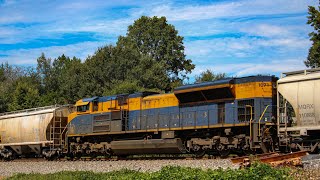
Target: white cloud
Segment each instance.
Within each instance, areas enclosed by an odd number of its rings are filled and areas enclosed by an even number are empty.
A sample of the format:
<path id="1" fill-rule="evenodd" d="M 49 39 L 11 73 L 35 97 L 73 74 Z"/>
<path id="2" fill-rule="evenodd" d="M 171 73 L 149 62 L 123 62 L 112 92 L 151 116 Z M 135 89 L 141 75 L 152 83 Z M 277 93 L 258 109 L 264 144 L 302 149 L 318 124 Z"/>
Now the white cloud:
<path id="1" fill-rule="evenodd" d="M 185 43 L 186 47 L 186 54 L 193 57 L 197 57 L 201 56 L 204 57 L 208 56 L 213 57 L 241 57 L 252 56 L 259 48 L 255 46 L 255 39 L 247 38 L 246 37 L 240 38 L 231 38 L 227 37 L 229 38 L 217 38 L 209 40 L 199 40 L 187 42 Z"/>
<path id="2" fill-rule="evenodd" d="M 204 70 L 210 69 L 217 73 L 228 73 L 229 76 L 237 76 L 239 77 L 244 76 L 261 74 L 268 75 L 274 75 L 279 76 L 281 72 L 285 72 L 298 70 L 307 69 L 306 68 L 303 62 L 304 58 L 300 58 L 296 59 L 283 59 L 269 60 L 265 60 L 264 63 L 228 63 L 221 65 L 222 64 L 210 65 L 211 66 L 206 65 L 202 65 L 196 66 L 196 68 L 193 72 L 191 76 L 199 75 L 200 73 L 206 71 Z"/>
<path id="3" fill-rule="evenodd" d="M 74 26 L 64 26 L 54 25 L 54 28 L 48 28 L 48 32 L 71 33 L 74 32 L 93 32 L 101 34 L 102 33 L 107 35 L 111 35 L 115 36 L 126 33 L 127 26 L 128 26 L 134 22 L 134 20 L 132 19 L 128 19 L 122 18 L 124 19 L 108 20 L 95 20 L 81 24 L 78 24 Z"/>
<path id="4" fill-rule="evenodd" d="M 281 38 L 277 39 L 261 40 L 257 41 L 257 45 L 259 45 L 267 47 L 274 47 L 272 46 L 278 47 L 283 49 L 284 48 L 302 49 L 304 49 L 310 46 L 311 44 L 311 43 L 308 39 L 292 37 L 293 38 Z"/>
<path id="5" fill-rule="evenodd" d="M 172 8 L 171 6 L 165 5 L 159 6 L 151 10 L 150 14 L 152 15 L 161 16 L 165 16 L 170 20 L 174 21 L 189 20 L 187 21 L 193 20 L 197 20 L 214 18 L 219 17 L 225 17 L 227 11 L 225 10 L 229 10 L 233 11 L 237 8 L 241 6 L 241 3 L 228 3 L 224 4 L 218 4 L 206 6 L 189 6 L 181 8 L 182 7 L 176 8 Z"/>
<path id="6" fill-rule="evenodd" d="M 251 35 L 254 35 L 266 37 L 286 37 L 292 35 L 292 34 L 288 29 L 288 27 L 283 27 L 275 25 L 265 24 L 259 24 L 255 25 L 247 26 L 240 28 L 240 31 L 247 33 Z"/>
<path id="7" fill-rule="evenodd" d="M 41 54 L 42 52 L 45 53 L 46 57 L 52 58 L 56 58 L 61 55 L 64 54 L 71 57 L 75 56 L 84 60 L 88 55 L 92 55 L 97 49 L 97 48 L 102 46 L 105 45 L 105 42 L 83 42 L 81 43 L 64 46 L 54 46 L 42 48 L 26 49 L 22 49 L 12 50 L 6 51 L 0 50 L 0 54 L 5 55 L 7 56 L 5 57 L 1 57 L 0 55 L 0 63 L 7 62 L 11 64 L 16 64 L 20 65 L 27 64 L 35 64 L 36 60 Z"/>
<path id="8" fill-rule="evenodd" d="M 195 20 L 208 19 L 215 18 L 232 17 L 236 17 L 254 15 L 268 15 L 281 13 L 284 14 L 303 12 L 307 11 L 307 6 L 317 4 L 311 0 L 301 1 L 303 0 L 293 0 L 289 2 L 281 0 L 266 1 L 258 0 L 242 0 L 244 1 L 216 3 L 211 5 L 201 6 L 194 6 L 174 7 L 167 5 L 163 5 L 147 11 L 152 15 L 161 16 L 166 16 L 169 20 L 173 21 L 177 21 L 188 20 L 186 21 Z"/>
<path id="9" fill-rule="evenodd" d="M 17 30 L 15 29 L 10 28 L 0 27 L 0 39 L 3 38 L 7 38 L 5 37 L 11 36 L 17 33 Z"/>
<path id="10" fill-rule="evenodd" d="M 190 41 L 185 43 L 186 47 L 185 51 L 187 55 L 194 58 L 198 57 L 200 59 L 193 59 L 196 61 L 201 62 L 200 57 L 205 60 L 205 57 L 218 58 L 222 59 L 228 57 L 240 58 L 249 57 L 255 57 L 264 56 L 268 53 L 274 53 L 273 56 L 280 53 L 287 53 L 289 56 L 292 52 L 301 51 L 306 51 L 310 47 L 311 43 L 308 39 L 294 37 L 282 38 L 264 39 L 247 37 L 235 38 L 229 38 L 218 38 L 207 40 L 200 40 Z"/>

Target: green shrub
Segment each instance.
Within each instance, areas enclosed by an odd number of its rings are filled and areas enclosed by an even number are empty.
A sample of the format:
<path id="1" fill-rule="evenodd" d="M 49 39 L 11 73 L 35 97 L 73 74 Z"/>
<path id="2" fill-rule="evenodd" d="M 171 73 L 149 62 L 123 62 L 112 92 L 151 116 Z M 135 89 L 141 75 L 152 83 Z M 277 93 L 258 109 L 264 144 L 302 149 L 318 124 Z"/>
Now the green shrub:
<path id="1" fill-rule="evenodd" d="M 290 175 L 291 170 L 287 168 L 274 168 L 268 165 L 260 163 L 254 163 L 250 168 L 242 169 L 218 169 L 214 170 L 210 169 L 207 170 L 203 170 L 199 168 L 195 168 L 175 166 L 169 166 L 163 167 L 160 171 L 154 172 L 141 172 L 132 170 L 124 169 L 119 171 L 115 171 L 103 173 L 97 173 L 85 171 L 71 172 L 67 171 L 50 174 L 42 175 L 44 174 L 17 174 L 7 179 L 17 180 L 24 179 L 46 180 L 48 179 L 57 180 L 63 179 L 70 180 L 98 180 L 103 179 L 114 180 L 118 179 L 125 180 L 165 180 L 169 179 L 171 180 L 175 179 L 190 180 L 204 180 L 208 179 L 227 180 L 259 180 L 263 179 L 268 180 L 294 179 Z"/>

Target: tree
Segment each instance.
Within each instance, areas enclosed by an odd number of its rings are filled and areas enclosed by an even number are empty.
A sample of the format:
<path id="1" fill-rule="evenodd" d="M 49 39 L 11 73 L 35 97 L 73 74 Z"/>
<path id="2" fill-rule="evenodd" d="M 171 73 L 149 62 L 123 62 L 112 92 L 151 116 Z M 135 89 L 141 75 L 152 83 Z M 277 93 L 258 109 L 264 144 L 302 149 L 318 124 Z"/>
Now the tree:
<path id="1" fill-rule="evenodd" d="M 14 91 L 12 93 L 12 101 L 9 105 L 9 110 L 12 111 L 26 109 L 36 107 L 40 105 L 39 102 L 40 98 L 39 91 L 38 89 L 34 87 L 34 83 L 33 83 L 31 78 L 27 77 L 21 77 L 16 83 Z"/>
<path id="2" fill-rule="evenodd" d="M 117 63 L 114 59 L 114 47 L 110 45 L 106 46 L 100 48 L 95 52 L 93 56 L 88 57 L 83 65 L 82 80 L 81 78 L 82 84 L 82 88 L 80 94 L 81 97 L 96 96 L 102 96 L 105 89 L 111 89 L 113 85 L 112 82 L 115 79 L 119 79 L 121 75 L 128 69 L 125 68 L 121 69 L 121 64 Z"/>
<path id="3" fill-rule="evenodd" d="M 3 63 L 0 67 L 0 113 L 7 111 L 9 101 L 8 96 L 8 84 L 6 84 L 5 80 L 6 82 L 5 69 Z"/>
<path id="4" fill-rule="evenodd" d="M 74 103 L 82 97 L 80 94 L 82 87 L 83 89 L 82 81 L 83 83 L 82 78 L 83 70 L 82 68 L 83 64 L 82 64 L 80 59 L 75 57 L 71 58 L 67 57 L 63 55 L 56 58 L 53 65 L 54 73 L 57 77 L 58 91 L 59 96 L 56 99 L 56 103 L 62 104 L 66 104 L 66 103 L 70 104 Z"/>
<path id="5" fill-rule="evenodd" d="M 224 73 L 217 73 L 215 74 L 212 70 L 208 69 L 207 70 L 203 72 L 198 76 L 195 77 L 196 84 L 197 83 L 205 82 L 209 81 L 213 81 L 221 79 L 226 78 L 226 74 Z"/>
<path id="6" fill-rule="evenodd" d="M 4 82 L 6 78 L 5 77 L 4 71 L 4 67 L 3 63 L 0 67 L 0 82 Z"/>
<path id="7" fill-rule="evenodd" d="M 164 76 L 169 80 L 165 80 L 166 84 L 160 88 L 167 91 L 172 89 L 170 83 L 178 79 L 186 77 L 186 74 L 191 73 L 195 66 L 190 59 L 187 59 L 184 53 L 183 37 L 178 35 L 178 32 L 173 25 L 168 24 L 165 17 L 149 17 L 143 16 L 133 23 L 135 24 L 128 26 L 127 36 L 120 36 L 116 45 L 121 48 L 127 48 L 131 49 L 136 50 L 139 54 L 145 56 L 142 58 L 150 57 L 151 61 L 149 65 L 146 70 L 150 68 L 153 69 L 152 65 L 155 65 L 158 72 L 151 75 L 160 75 L 162 79 Z M 161 70 L 157 68 L 161 66 Z M 150 82 L 154 84 L 157 82 Z"/>
<path id="8" fill-rule="evenodd" d="M 315 7 L 309 6 L 309 10 L 308 15 L 309 13 L 307 24 L 310 24 L 314 29 L 314 31 L 310 33 L 309 34 L 310 39 L 312 42 L 312 46 L 310 47 L 308 56 L 306 61 L 304 61 L 304 62 L 306 66 L 311 68 L 320 67 L 320 11 L 320 6 L 318 6 L 318 11 Z"/>
<path id="9" fill-rule="evenodd" d="M 44 53 L 42 53 L 40 57 L 37 58 L 37 71 L 39 75 L 41 80 L 41 84 L 42 88 L 40 93 L 43 94 L 45 94 L 51 91 L 55 91 L 57 88 L 57 84 L 55 80 L 55 77 L 53 76 L 52 69 L 51 59 L 50 58 L 46 58 Z"/>
<path id="10" fill-rule="evenodd" d="M 121 94 L 129 93 L 140 92 L 144 91 L 146 89 L 141 88 L 141 86 L 139 86 L 137 81 L 115 81 L 114 83 L 114 87 L 110 89 L 105 89 L 104 94 L 108 96 L 108 95 Z"/>
<path id="11" fill-rule="evenodd" d="M 24 68 L 16 66 L 9 65 L 8 63 L 5 63 L 0 66 L 0 112 L 5 112 L 9 111 L 9 107 L 12 102 L 13 94 L 12 92 L 15 90 L 15 85 L 18 79 L 25 76 L 30 75 L 32 71 L 28 68 Z"/>

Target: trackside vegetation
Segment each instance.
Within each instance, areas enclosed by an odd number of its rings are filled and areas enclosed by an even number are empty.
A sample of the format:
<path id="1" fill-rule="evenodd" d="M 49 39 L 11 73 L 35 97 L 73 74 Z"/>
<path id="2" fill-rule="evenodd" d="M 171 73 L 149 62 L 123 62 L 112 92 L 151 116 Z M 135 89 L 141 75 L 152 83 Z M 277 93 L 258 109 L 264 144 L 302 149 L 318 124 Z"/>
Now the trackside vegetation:
<path id="1" fill-rule="evenodd" d="M 264 179 L 273 180 L 290 179 L 294 179 L 298 176 L 292 174 L 294 174 L 291 169 L 287 168 L 274 168 L 268 165 L 260 163 L 254 163 L 250 168 L 242 169 L 219 169 L 213 170 L 209 169 L 207 170 L 203 170 L 199 168 L 195 168 L 174 166 L 167 166 L 156 172 L 142 172 L 131 170 L 126 169 L 118 171 L 114 171 L 105 173 L 97 173 L 85 171 L 71 172 L 67 171 L 50 174 L 42 175 L 44 174 L 17 174 L 7 179 L 15 180 L 24 179 L 46 180 L 49 179 L 55 180 L 62 179 L 70 180 L 79 179 L 83 180 L 88 179 L 92 180 L 109 179 L 120 179 L 129 180 L 133 179 L 146 180 L 153 180 L 176 179 L 181 179 L 185 180 L 192 179 L 204 180 L 208 179 L 231 180 L 237 179 L 238 180 L 259 180 Z"/>

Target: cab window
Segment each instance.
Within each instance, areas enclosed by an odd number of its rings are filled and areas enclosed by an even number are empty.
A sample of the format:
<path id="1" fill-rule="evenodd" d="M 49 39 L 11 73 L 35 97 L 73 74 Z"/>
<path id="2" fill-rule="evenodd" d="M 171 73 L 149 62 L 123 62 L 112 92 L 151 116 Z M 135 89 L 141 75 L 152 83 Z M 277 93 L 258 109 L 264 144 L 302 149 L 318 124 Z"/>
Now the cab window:
<path id="1" fill-rule="evenodd" d="M 93 111 L 98 111 L 98 101 L 94 101 L 93 104 Z"/>
<path id="2" fill-rule="evenodd" d="M 89 110 L 89 104 L 81 106 L 77 106 L 77 112 L 84 112 L 88 110 Z"/>

